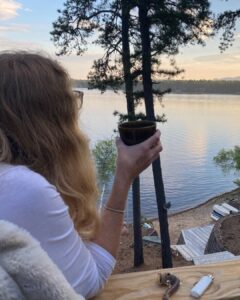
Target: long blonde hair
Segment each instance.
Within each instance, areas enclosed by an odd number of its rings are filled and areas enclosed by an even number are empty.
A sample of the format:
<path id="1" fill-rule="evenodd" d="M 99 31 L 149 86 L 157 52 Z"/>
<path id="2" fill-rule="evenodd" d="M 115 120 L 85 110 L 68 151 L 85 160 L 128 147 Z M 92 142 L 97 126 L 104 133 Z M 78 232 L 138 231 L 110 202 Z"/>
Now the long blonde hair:
<path id="1" fill-rule="evenodd" d="M 78 126 L 78 104 L 70 85 L 70 79 L 62 67 L 55 61 L 41 55 L 24 52 L 5 52 L 0 54 L 0 161 L 18 165 L 26 165 L 32 170 L 42 175 L 52 184 L 56 186 L 68 207 L 75 226 L 83 238 L 91 239 L 95 236 L 99 222 L 96 206 L 96 200 L 98 195 L 95 172 L 86 136 L 80 130 Z"/>

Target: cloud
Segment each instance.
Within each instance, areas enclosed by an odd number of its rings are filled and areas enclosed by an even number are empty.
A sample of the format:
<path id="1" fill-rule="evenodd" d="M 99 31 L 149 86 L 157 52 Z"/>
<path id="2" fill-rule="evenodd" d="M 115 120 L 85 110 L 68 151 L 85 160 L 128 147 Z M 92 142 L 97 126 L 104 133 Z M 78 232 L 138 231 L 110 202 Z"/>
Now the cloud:
<path id="1" fill-rule="evenodd" d="M 18 15 L 17 11 L 22 8 L 22 4 L 21 3 L 14 0 L 1 0 L 0 3 L 0 20 L 7 20 L 13 18 Z"/>
<path id="2" fill-rule="evenodd" d="M 6 38 L 3 37 L 2 39 L 0 36 L 0 51 L 12 50 L 16 50 L 35 51 L 42 51 L 43 47 L 43 45 L 36 43 L 28 41 L 19 41 L 13 40 Z"/>
<path id="3" fill-rule="evenodd" d="M 26 12 L 32 12 L 33 10 L 29 8 L 24 8 L 23 10 Z"/>
<path id="4" fill-rule="evenodd" d="M 226 64 L 234 64 L 239 63 L 240 59 L 240 54 L 238 53 L 223 53 L 225 54 L 209 55 L 205 56 L 201 56 L 194 58 L 195 61 L 203 63 L 206 62 L 208 62 L 212 64 L 219 64 L 217 63 Z"/>
<path id="5" fill-rule="evenodd" d="M 21 24 L 11 23 L 13 24 L 5 25 L 0 25 L 0 33 L 3 32 L 28 32 L 30 30 L 30 26 L 26 24 Z"/>

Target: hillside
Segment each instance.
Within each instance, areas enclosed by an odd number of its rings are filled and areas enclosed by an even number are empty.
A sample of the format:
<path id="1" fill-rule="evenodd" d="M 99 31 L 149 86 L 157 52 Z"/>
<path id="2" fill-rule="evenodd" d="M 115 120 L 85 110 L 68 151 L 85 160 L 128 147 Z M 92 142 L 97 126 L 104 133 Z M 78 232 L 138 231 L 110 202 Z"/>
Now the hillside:
<path id="1" fill-rule="evenodd" d="M 164 80 L 157 84 L 155 84 L 163 90 L 167 90 L 170 89 L 172 93 L 179 94 L 225 94 L 240 95 L 240 81 L 234 80 L 236 81 L 224 80 L 198 80 L 200 81 L 194 80 Z M 88 88 L 88 84 L 87 80 L 76 80 L 72 80 L 74 87 L 83 88 Z M 139 83 L 136 88 L 137 90 L 141 90 L 141 83 Z"/>

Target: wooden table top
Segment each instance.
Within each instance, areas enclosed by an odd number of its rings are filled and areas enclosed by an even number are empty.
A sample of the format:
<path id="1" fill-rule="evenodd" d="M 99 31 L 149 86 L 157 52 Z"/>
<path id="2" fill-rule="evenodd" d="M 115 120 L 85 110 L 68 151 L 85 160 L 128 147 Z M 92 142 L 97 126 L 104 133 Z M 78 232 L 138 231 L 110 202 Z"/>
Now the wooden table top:
<path id="1" fill-rule="evenodd" d="M 94 300 L 160 300 L 165 290 L 165 287 L 160 287 L 157 283 L 158 273 L 170 272 L 177 276 L 181 281 L 181 285 L 179 289 L 169 300 L 190 300 L 197 299 L 190 296 L 190 291 L 193 286 L 202 276 L 210 274 L 214 275 L 214 280 L 212 284 L 200 299 L 203 300 L 234 300 L 232 299 L 240 300 L 240 260 L 217 264 L 185 267 L 169 269 L 130 273 L 124 274 L 113 275 L 100 295 L 94 298 Z"/>

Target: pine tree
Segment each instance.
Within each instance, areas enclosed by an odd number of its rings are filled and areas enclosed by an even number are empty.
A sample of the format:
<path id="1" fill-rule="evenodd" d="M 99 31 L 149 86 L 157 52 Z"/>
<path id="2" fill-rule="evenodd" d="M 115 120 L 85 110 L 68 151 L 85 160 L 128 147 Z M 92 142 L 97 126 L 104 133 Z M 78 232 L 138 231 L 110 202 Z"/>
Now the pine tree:
<path id="1" fill-rule="evenodd" d="M 195 43 L 204 44 L 204 38 L 210 35 L 211 17 L 208 0 L 116 0 L 108 1 L 104 0 L 100 1 L 66 0 L 63 11 L 59 11 L 60 17 L 53 24 L 54 29 L 51 33 L 55 44 L 60 50 L 59 55 L 75 52 L 81 55 L 87 48 L 87 42 L 90 38 L 95 37 L 94 43 L 100 45 L 104 50 L 104 56 L 94 62 L 93 68 L 89 75 L 90 85 L 104 92 L 109 85 L 115 91 L 119 90 L 124 83 L 127 101 L 128 115 L 118 113 L 120 120 L 146 118 L 157 121 L 163 121 L 165 116 L 156 116 L 154 109 L 154 99 L 161 99 L 164 94 L 170 90 L 161 91 L 157 85 L 163 77 L 170 78 L 180 74 L 183 70 L 177 67 L 174 58 L 181 46 Z M 160 158 L 153 163 L 154 180 L 158 206 L 159 220 L 161 225 L 162 255 L 163 267 L 172 267 L 169 232 L 168 231 L 167 210 L 170 204 L 166 203 L 161 171 Z M 135 108 L 143 100 L 145 104 L 146 115 L 135 115 Z M 163 54 L 170 59 L 170 69 L 162 68 L 161 61 Z M 139 199 L 139 181 L 135 182 L 135 197 Z"/>
<path id="2" fill-rule="evenodd" d="M 105 53 L 103 57 L 95 61 L 92 70 L 89 75 L 90 88 L 97 88 L 104 92 L 108 86 L 112 87 L 115 92 L 125 83 L 125 91 L 127 102 L 127 114 L 115 113 L 119 115 L 120 121 L 127 120 L 132 120 L 136 119 L 133 86 L 133 77 L 131 73 L 132 64 L 131 64 L 129 36 L 130 28 L 130 12 L 132 8 L 131 1 L 125 0 L 108 2 L 102 1 L 98 6 L 96 0 L 91 3 L 85 2 L 78 3 L 75 9 L 83 9 L 84 13 L 79 16 L 83 23 L 81 37 L 80 39 L 81 43 L 78 42 L 79 34 L 76 30 L 74 22 L 76 22 L 75 15 L 77 10 L 72 10 L 73 1 L 66 1 L 64 11 L 58 11 L 63 15 L 53 24 L 54 28 L 52 34 L 53 40 L 60 49 L 59 55 L 70 53 L 75 47 L 78 55 L 85 51 L 86 39 L 97 29 L 99 34 L 96 43 L 101 45 L 104 49 Z M 140 194 L 140 180 L 139 175 L 134 181 L 132 185 L 134 222 L 134 266 L 139 266 L 144 262 L 141 229 Z M 95 25 L 90 26 L 86 22 L 95 22 Z M 96 14 L 98 12 L 96 19 Z"/>
<path id="3" fill-rule="evenodd" d="M 237 10 L 233 11 L 232 10 L 228 10 L 218 15 L 215 21 L 214 28 L 215 26 L 215 31 L 218 32 L 221 30 L 223 30 L 222 36 L 220 40 L 220 45 L 219 47 L 222 53 L 224 51 L 228 48 L 232 46 L 235 39 L 236 24 L 240 17 L 240 9 Z"/>

